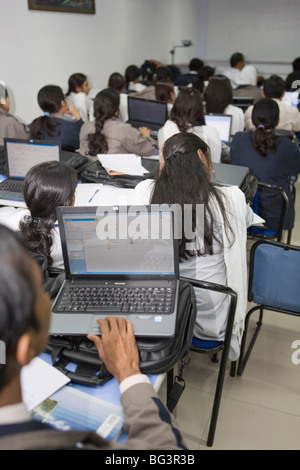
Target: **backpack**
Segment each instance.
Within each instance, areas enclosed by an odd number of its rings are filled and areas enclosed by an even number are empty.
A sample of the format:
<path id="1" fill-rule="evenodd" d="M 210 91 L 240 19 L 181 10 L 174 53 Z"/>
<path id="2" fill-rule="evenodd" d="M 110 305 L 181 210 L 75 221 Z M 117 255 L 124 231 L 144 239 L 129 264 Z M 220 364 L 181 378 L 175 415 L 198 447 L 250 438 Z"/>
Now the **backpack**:
<path id="1" fill-rule="evenodd" d="M 165 373 L 172 369 L 174 365 L 185 357 L 189 350 L 193 335 L 194 326 L 196 319 L 197 310 L 195 293 L 193 287 L 186 281 L 180 280 L 178 309 L 174 336 L 166 338 L 145 338 L 147 337 L 136 338 L 137 345 L 140 356 L 140 368 L 142 373 L 149 374 L 158 374 Z M 51 354 L 53 365 L 55 367 L 65 374 L 75 383 L 86 385 L 100 385 L 111 379 L 112 377 L 99 357 L 98 352 L 93 342 L 84 337 L 60 336 L 51 336 L 45 352 Z M 70 362 L 75 363 L 76 367 L 75 371 L 68 370 L 67 367 Z"/>

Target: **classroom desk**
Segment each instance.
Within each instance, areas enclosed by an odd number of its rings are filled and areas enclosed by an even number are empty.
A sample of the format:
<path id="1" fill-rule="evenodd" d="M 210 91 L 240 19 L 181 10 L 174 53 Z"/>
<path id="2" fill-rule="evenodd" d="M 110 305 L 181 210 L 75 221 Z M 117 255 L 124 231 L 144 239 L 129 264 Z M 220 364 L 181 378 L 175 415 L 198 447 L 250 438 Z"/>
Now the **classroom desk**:
<path id="1" fill-rule="evenodd" d="M 127 188 L 120 188 L 112 186 L 95 183 L 86 183 L 82 184 L 78 184 L 75 196 L 75 206 L 85 206 L 90 205 L 94 206 L 101 205 L 127 205 L 133 189 Z M 244 179 L 249 172 L 249 168 L 228 164 L 213 162 L 213 181 L 226 185 L 234 185 L 240 187 Z M 0 205 L 7 206 L 26 208 L 25 202 L 0 199 Z M 152 164 L 157 164 L 157 160 L 154 159 L 148 162 L 150 168 Z"/>
<path id="2" fill-rule="evenodd" d="M 87 386 L 71 383 L 63 387 L 52 395 L 39 407 L 35 408 L 35 415 L 36 419 L 42 420 L 60 429 L 66 430 L 70 429 L 98 431 L 100 427 L 100 434 L 104 437 L 111 439 L 117 438 L 119 442 L 126 440 L 126 433 L 122 431 L 123 416 L 118 381 L 113 378 L 101 386 Z M 147 375 L 157 393 L 161 386 L 166 374 Z M 42 353 L 39 357 L 52 365 L 51 355 Z M 42 414 L 40 416 L 36 415 L 37 411 Z M 72 370 L 72 363 L 69 368 Z"/>

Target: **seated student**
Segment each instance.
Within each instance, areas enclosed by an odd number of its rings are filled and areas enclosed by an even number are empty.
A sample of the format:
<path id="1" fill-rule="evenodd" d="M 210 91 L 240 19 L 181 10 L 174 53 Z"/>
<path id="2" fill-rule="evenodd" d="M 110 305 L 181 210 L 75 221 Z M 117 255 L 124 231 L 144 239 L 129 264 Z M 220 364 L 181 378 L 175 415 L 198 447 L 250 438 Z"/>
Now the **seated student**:
<path id="1" fill-rule="evenodd" d="M 66 95 L 69 105 L 74 105 L 79 113 L 82 120 L 85 122 L 89 120 L 89 114 L 93 103 L 92 102 L 88 95 L 90 91 L 90 86 L 88 81 L 87 76 L 81 73 L 75 73 L 70 76 L 68 82 L 68 91 Z"/>
<path id="2" fill-rule="evenodd" d="M 20 239 L 6 227 L 0 226 L 0 296 L 1 312 L 0 337 L 6 347 L 6 365 L 0 366 L 0 450 L 109 450 L 158 449 L 183 451 L 187 449 L 175 418 L 165 407 L 157 395 L 147 376 L 141 373 L 139 363 L 139 355 L 131 322 L 125 318 L 111 317 L 98 321 L 101 328 L 101 337 L 90 335 L 89 339 L 94 342 L 106 367 L 119 383 L 124 419 L 124 428 L 128 434 L 127 440 L 122 443 L 105 439 L 89 431 L 60 431 L 47 424 L 34 420 L 22 401 L 21 384 L 21 370 L 45 349 L 48 339 L 51 311 L 50 299 L 43 289 L 40 269 L 35 261 L 29 256 Z"/>
<path id="3" fill-rule="evenodd" d="M 180 132 L 186 133 L 187 132 L 196 134 L 210 147 L 212 160 L 216 162 L 220 162 L 221 156 L 221 141 L 217 131 L 214 127 L 206 125 L 204 116 L 202 99 L 200 91 L 192 88 L 184 88 L 179 93 L 174 103 L 168 119 L 163 127 L 158 132 L 158 140 L 159 148 L 161 148 L 162 144 L 171 136 Z"/>
<path id="4" fill-rule="evenodd" d="M 233 91 L 233 96 L 240 97 L 249 97 L 254 99 L 254 104 L 262 97 L 261 90 L 257 85 L 257 71 L 255 67 L 251 65 L 245 65 L 235 80 L 236 86 Z"/>
<path id="5" fill-rule="evenodd" d="M 300 74 L 300 57 L 297 57 L 293 62 L 292 64 L 293 70 L 286 78 L 285 82 L 287 91 L 294 91 L 299 88 Z"/>
<path id="6" fill-rule="evenodd" d="M 279 129 L 289 130 L 294 131 L 300 131 L 300 113 L 297 108 L 296 108 L 291 105 L 282 102 L 282 99 L 285 93 L 285 84 L 284 80 L 280 77 L 276 75 L 273 75 L 269 77 L 269 79 L 265 80 L 263 86 L 262 97 L 270 98 L 277 102 L 279 109 L 279 121 L 277 127 Z M 251 119 L 253 108 L 251 105 L 245 112 L 245 125 L 246 129 L 252 129 L 255 127 Z"/>
<path id="7" fill-rule="evenodd" d="M 128 123 L 123 123 L 118 119 L 120 98 L 118 93 L 114 90 L 109 88 L 103 90 L 97 94 L 94 103 L 95 120 L 83 125 L 80 132 L 80 153 L 92 160 L 97 160 L 97 154 L 109 153 L 122 154 L 133 153 L 140 156 L 152 156 L 157 154 L 157 147 L 155 141 L 150 138 L 150 129 L 141 126 L 140 130 L 136 129 Z"/>
<path id="8" fill-rule="evenodd" d="M 35 119 L 30 125 L 30 138 L 41 140 L 49 140 L 60 141 L 63 150 L 70 151 L 76 151 L 79 147 L 79 133 L 83 122 L 75 106 L 71 105 L 69 106 L 61 88 L 54 85 L 47 85 L 40 90 L 38 94 L 38 101 L 40 108 L 44 111 L 44 115 Z"/>
<path id="9" fill-rule="evenodd" d="M 205 111 L 207 113 L 232 115 L 232 120 L 231 135 L 244 130 L 244 115 L 243 110 L 232 104 L 233 100 L 233 93 L 231 84 L 229 79 L 223 75 L 214 75 L 210 80 L 204 93 Z"/>
<path id="10" fill-rule="evenodd" d="M 254 222 L 256 217 L 246 202 L 243 192 L 236 186 L 221 186 L 211 181 L 212 166 L 209 148 L 205 142 L 193 133 L 181 133 L 174 135 L 165 142 L 160 154 L 161 162 L 159 172 L 154 180 L 148 179 L 138 184 L 134 190 L 130 199 L 130 204 L 177 204 L 181 207 L 183 216 L 182 227 L 191 226 L 192 237 L 204 227 L 204 236 L 189 239 L 184 230 L 179 242 L 180 272 L 181 276 L 204 280 L 229 286 L 239 294 L 230 353 L 231 360 L 237 360 L 247 303 L 246 228 Z M 219 340 L 224 338 L 228 309 L 228 302 L 223 295 L 197 291 L 197 317 L 193 335 L 202 339 Z M 199 229 L 196 224 L 196 206 L 204 204 L 204 221 Z M 184 217 L 191 213 L 183 211 L 188 204 L 193 206 L 193 219 L 185 224 Z"/>
<path id="11" fill-rule="evenodd" d="M 9 114 L 10 106 L 10 101 L 7 89 L 0 82 L 0 145 L 4 146 L 4 138 L 28 139 L 29 134 L 28 130 L 25 125 L 19 122 L 13 115 Z"/>
<path id="12" fill-rule="evenodd" d="M 75 201 L 75 192 L 77 184 L 77 175 L 74 169 L 60 162 L 46 162 L 35 166 L 30 169 L 26 175 L 24 181 L 24 200 L 28 209 L 19 209 L 9 218 L 4 221 L 1 216 L 2 208 L 0 208 L 0 220 L 10 228 L 17 231 L 20 230 L 28 250 L 39 253 L 47 257 L 49 266 L 62 269 L 64 268 L 60 236 L 58 227 L 56 221 L 56 207 L 63 206 L 73 205 Z"/>
<path id="13" fill-rule="evenodd" d="M 298 146 L 291 141 L 288 137 L 275 135 L 274 130 L 278 125 L 279 117 L 279 106 L 275 100 L 268 98 L 263 98 L 254 105 L 252 113 L 252 121 L 255 127 L 253 131 L 244 132 L 235 134 L 230 145 L 230 155 L 232 164 L 248 167 L 253 174 L 262 182 L 282 187 L 286 193 L 289 199 L 289 205 L 286 219 L 284 229 L 288 230 L 293 228 L 295 215 L 294 208 L 290 186 L 290 176 L 296 176 L 300 171 L 300 154 Z M 259 200 L 259 215 L 266 220 L 266 227 L 273 230 L 277 230 L 279 225 L 282 204 L 282 200 L 280 195 L 270 193 L 266 191 L 260 193 Z"/>
<path id="14" fill-rule="evenodd" d="M 236 89 L 237 85 L 236 80 L 240 74 L 241 70 L 244 68 L 245 64 L 245 58 L 243 54 L 239 52 L 235 52 L 230 58 L 230 69 L 223 71 L 222 74 L 226 76 L 231 82 L 232 87 Z"/>
<path id="15" fill-rule="evenodd" d="M 116 90 L 119 94 L 120 98 L 119 113 L 119 117 L 121 121 L 126 122 L 128 121 L 128 95 L 125 93 L 126 89 L 126 81 L 124 77 L 119 73 L 112 73 L 109 78 L 107 87 Z"/>
<path id="16" fill-rule="evenodd" d="M 126 68 L 125 73 L 126 85 L 126 89 L 128 93 L 135 92 L 139 92 L 143 90 L 146 86 L 140 82 L 141 72 L 140 68 L 138 66 L 134 65 L 130 65 Z"/>
<path id="17" fill-rule="evenodd" d="M 198 73 L 199 71 L 203 66 L 204 65 L 202 60 L 198 58 L 193 58 L 189 63 L 189 72 L 185 74 L 181 74 L 180 76 L 176 78 L 175 83 L 175 85 L 179 87 L 191 85 L 194 81 L 198 80 Z"/>
<path id="18" fill-rule="evenodd" d="M 169 114 L 173 106 L 173 104 L 175 100 L 175 93 L 173 83 L 170 81 L 157 81 L 155 85 L 155 99 L 159 101 L 162 101 L 167 103 L 168 111 Z"/>

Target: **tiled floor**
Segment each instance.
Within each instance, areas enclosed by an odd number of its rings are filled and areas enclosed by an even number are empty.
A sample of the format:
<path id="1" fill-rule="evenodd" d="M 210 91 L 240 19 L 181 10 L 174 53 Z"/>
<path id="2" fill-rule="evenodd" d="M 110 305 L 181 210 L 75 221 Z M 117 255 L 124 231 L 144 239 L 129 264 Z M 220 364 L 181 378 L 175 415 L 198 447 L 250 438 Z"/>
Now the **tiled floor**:
<path id="1" fill-rule="evenodd" d="M 213 448 L 207 448 L 206 442 L 218 370 L 208 356 L 191 353 L 191 360 L 184 373 L 186 387 L 177 407 L 176 415 L 189 448 L 195 450 L 299 450 L 300 446 L 299 432 L 300 428 L 300 366 L 292 363 L 292 343 L 296 340 L 300 340 L 300 319 L 292 316 L 265 311 L 264 322 L 258 338 L 242 377 L 230 377 L 229 373 L 226 375 Z M 296 210 L 296 223 L 292 236 L 292 244 L 300 246 L 300 185 L 299 180 L 296 184 L 297 191 Z M 161 398 L 165 401 L 166 389 L 165 382 L 160 391 Z M 253 326 L 257 318 L 254 313 Z"/>

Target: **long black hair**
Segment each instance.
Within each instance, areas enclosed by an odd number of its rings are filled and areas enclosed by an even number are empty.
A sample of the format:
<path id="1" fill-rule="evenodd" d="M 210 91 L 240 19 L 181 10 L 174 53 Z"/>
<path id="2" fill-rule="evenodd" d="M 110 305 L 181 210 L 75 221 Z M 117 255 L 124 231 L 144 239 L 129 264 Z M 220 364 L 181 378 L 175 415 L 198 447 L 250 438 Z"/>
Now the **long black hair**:
<path id="1" fill-rule="evenodd" d="M 251 139 L 253 147 L 262 155 L 265 156 L 271 151 L 276 151 L 280 141 L 280 138 L 275 134 L 274 130 L 278 123 L 279 119 L 279 108 L 277 103 L 273 99 L 267 98 L 263 98 L 255 103 L 252 113 L 252 121 L 256 129 L 252 132 Z"/>
<path id="2" fill-rule="evenodd" d="M 53 242 L 53 236 L 52 231 L 56 218 L 56 209 L 58 206 L 71 205 L 73 200 L 77 183 L 77 175 L 74 169 L 62 163 L 53 161 L 39 164 L 31 168 L 27 173 L 24 180 L 24 200 L 30 212 L 31 216 L 26 218 L 20 224 L 20 229 L 29 250 L 45 255 L 48 259 L 49 265 L 52 265 L 51 249 Z"/>
<path id="3" fill-rule="evenodd" d="M 76 87 L 82 87 L 83 83 L 87 80 L 87 76 L 81 73 L 74 73 L 69 77 L 68 84 L 68 90 L 66 96 L 69 96 L 72 92 L 77 93 L 76 89 L 78 88 Z"/>
<path id="4" fill-rule="evenodd" d="M 205 125 L 205 121 L 203 107 L 203 103 L 200 91 L 196 89 L 186 87 L 181 90 L 178 95 L 171 110 L 170 115 L 170 119 L 176 123 L 181 133 L 182 132 L 186 132 L 190 127 L 199 126 Z"/>
<path id="5" fill-rule="evenodd" d="M 47 85 L 40 90 L 37 97 L 40 108 L 44 111 L 45 115 L 38 118 L 33 121 L 30 132 L 32 137 L 35 139 L 42 140 L 43 138 L 43 131 L 47 134 L 52 137 L 59 135 L 58 125 L 54 118 L 50 115 L 59 112 L 61 106 L 61 102 L 66 100 L 63 91 L 59 86 L 53 85 Z"/>
<path id="6" fill-rule="evenodd" d="M 105 121 L 113 117 L 119 109 L 120 99 L 119 94 L 115 89 L 108 88 L 99 92 L 95 98 L 94 103 L 95 129 L 95 134 L 89 134 L 88 137 L 89 150 L 88 154 L 94 156 L 94 155 L 107 153 L 108 149 L 108 145 L 105 137 L 102 132 Z"/>
<path id="7" fill-rule="evenodd" d="M 196 237 L 192 240 L 187 240 L 183 232 L 179 244 L 179 254 L 182 259 L 186 259 L 190 256 L 200 256 L 208 254 L 214 254 L 214 242 L 222 251 L 223 245 L 223 237 L 218 234 L 214 205 L 218 207 L 221 213 L 226 233 L 229 240 L 229 232 L 232 232 L 226 213 L 224 202 L 224 195 L 221 194 L 216 184 L 210 181 L 211 166 L 212 167 L 209 148 L 206 143 L 196 135 L 192 133 L 180 133 L 172 136 L 164 143 L 163 152 L 164 164 L 155 179 L 155 183 L 151 198 L 151 204 L 179 204 L 182 210 L 182 217 L 184 217 L 184 206 L 188 204 L 192 204 L 192 230 L 195 231 L 196 225 L 196 205 L 204 204 L 204 237 L 202 246 L 197 245 Z M 195 247 L 193 250 L 187 249 L 186 244 L 192 242 Z M 199 149 L 201 151 L 206 163 L 202 163 L 198 153 Z M 184 220 L 182 219 L 182 227 L 184 227 Z"/>
<path id="8" fill-rule="evenodd" d="M 226 76 L 222 75 L 214 75 L 210 80 L 206 88 L 204 93 L 205 109 L 207 113 L 218 113 L 222 114 L 227 106 L 233 102 L 233 93 L 232 86 L 230 80 Z"/>

